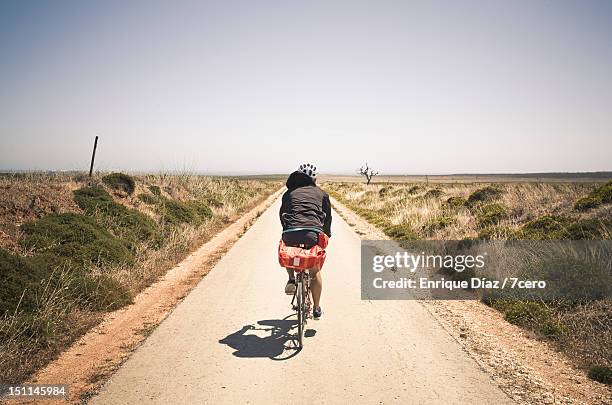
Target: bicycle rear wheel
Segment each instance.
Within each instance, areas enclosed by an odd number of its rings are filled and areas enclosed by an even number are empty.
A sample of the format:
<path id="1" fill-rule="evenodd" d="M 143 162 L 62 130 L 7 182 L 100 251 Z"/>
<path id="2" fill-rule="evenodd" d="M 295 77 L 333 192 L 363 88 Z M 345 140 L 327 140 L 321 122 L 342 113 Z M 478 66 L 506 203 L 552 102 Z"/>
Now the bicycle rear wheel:
<path id="1" fill-rule="evenodd" d="M 303 339 L 305 322 L 304 311 L 305 304 L 303 278 L 300 273 L 300 275 L 298 275 L 296 295 L 297 303 L 297 310 L 298 332 L 298 347 L 301 349 L 303 346 Z"/>

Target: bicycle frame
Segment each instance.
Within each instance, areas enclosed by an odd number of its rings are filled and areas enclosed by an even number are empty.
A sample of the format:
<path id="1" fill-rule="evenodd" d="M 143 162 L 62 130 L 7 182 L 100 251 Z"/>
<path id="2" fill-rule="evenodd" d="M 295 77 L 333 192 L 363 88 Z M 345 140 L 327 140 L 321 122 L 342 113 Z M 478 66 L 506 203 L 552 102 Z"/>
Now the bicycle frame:
<path id="1" fill-rule="evenodd" d="M 296 289 L 291 302 L 292 307 L 296 311 L 298 320 L 298 343 L 300 350 L 303 346 L 303 340 L 305 328 L 307 321 L 307 319 L 311 317 L 311 311 L 312 305 L 310 297 L 310 276 L 308 270 L 303 270 L 299 271 L 296 271 Z"/>

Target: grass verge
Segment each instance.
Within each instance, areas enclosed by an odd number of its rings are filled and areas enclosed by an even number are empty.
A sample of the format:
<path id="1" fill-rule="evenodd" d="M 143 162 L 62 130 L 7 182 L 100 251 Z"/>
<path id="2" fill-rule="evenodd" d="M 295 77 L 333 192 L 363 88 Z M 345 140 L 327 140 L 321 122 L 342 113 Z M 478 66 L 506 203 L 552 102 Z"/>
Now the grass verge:
<path id="1" fill-rule="evenodd" d="M 329 182 L 322 185 L 330 195 L 380 229 L 389 237 L 400 241 L 410 239 L 454 240 L 473 239 L 496 240 L 520 239 L 527 240 L 609 240 L 612 233 L 612 207 L 609 192 L 612 181 L 605 184 L 571 183 L 552 184 L 538 183 L 511 183 L 483 185 L 469 184 L 436 184 L 435 189 L 423 184 L 370 184 Z M 497 299 L 485 297 L 484 302 L 503 313 L 506 320 L 530 331 L 536 337 L 548 341 L 571 358 L 577 366 L 587 370 L 590 377 L 604 383 L 612 364 L 612 300 L 607 298 L 569 302 L 561 300 L 539 301 L 535 300 Z M 558 277 L 578 277 L 590 291 L 611 281 L 595 269 L 567 262 L 567 271 Z M 587 209 L 580 209 L 583 198 L 595 199 L 598 203 Z"/>
<path id="2" fill-rule="evenodd" d="M 0 382 L 19 383 L 52 359 L 79 336 L 97 323 L 105 313 L 129 304 L 135 295 L 238 216 L 264 199 L 280 187 L 280 183 L 271 181 L 228 179 L 186 175 L 158 175 L 132 176 L 117 174 L 89 179 L 79 175 L 52 175 L 0 177 L 5 200 L 0 199 L 0 234 L 9 236 L 0 240 L 0 347 Z M 138 195 L 150 195 L 152 202 L 147 204 Z M 177 207 L 184 216 L 169 211 L 168 206 Z"/>

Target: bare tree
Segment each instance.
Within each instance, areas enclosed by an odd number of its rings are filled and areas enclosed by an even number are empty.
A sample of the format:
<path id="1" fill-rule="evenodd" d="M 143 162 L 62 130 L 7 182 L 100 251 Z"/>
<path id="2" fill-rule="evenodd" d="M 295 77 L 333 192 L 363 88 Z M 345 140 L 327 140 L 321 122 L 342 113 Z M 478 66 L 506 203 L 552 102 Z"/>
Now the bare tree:
<path id="1" fill-rule="evenodd" d="M 366 161 L 365 168 L 363 165 L 359 170 L 359 174 L 365 176 L 365 177 L 367 181 L 367 185 L 369 185 L 371 181 L 372 178 L 380 173 L 377 170 L 376 172 L 371 168 L 368 165 Z"/>

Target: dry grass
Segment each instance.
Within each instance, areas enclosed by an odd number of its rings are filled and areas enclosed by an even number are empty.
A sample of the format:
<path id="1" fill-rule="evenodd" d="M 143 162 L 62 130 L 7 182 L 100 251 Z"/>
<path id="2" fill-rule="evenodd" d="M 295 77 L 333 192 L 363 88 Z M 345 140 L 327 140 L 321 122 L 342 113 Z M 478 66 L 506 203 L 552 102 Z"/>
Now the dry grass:
<path id="1" fill-rule="evenodd" d="M 458 197 L 467 200 L 470 195 L 485 185 L 460 183 L 440 184 L 426 186 L 422 184 L 373 184 L 369 186 L 357 183 L 338 183 L 328 182 L 323 185 L 332 195 L 354 209 L 368 212 L 379 217 L 383 226 L 398 225 L 406 226 L 421 238 L 437 240 L 455 240 L 478 236 L 484 230 L 478 226 L 478 220 L 481 210 L 479 206 L 471 207 L 464 205 L 453 207 L 446 203 L 450 197 Z M 496 186 L 502 188 L 503 192 L 495 201 L 506 209 L 508 215 L 497 223 L 497 228 L 506 228 L 511 231 L 518 231 L 525 223 L 545 215 L 568 215 L 578 218 L 610 218 L 610 207 L 604 207 L 583 214 L 575 211 L 573 207 L 576 200 L 590 192 L 597 185 L 586 183 L 508 183 Z M 430 190 L 439 190 L 443 193 L 437 197 L 427 197 Z M 441 217 L 450 219 L 438 227 L 433 226 Z M 411 190 L 418 187 L 416 191 Z"/>
<path id="2" fill-rule="evenodd" d="M 73 191 L 89 186 L 101 187 L 111 194 L 115 203 L 153 219 L 161 236 L 155 244 L 145 240 L 131 247 L 135 259 L 132 265 L 121 264 L 98 266 L 92 265 L 82 269 L 67 264 L 52 268 L 37 264 L 38 270 L 44 274 L 36 285 L 24 287 L 23 294 L 35 301 L 33 308 L 25 308 L 21 305 L 6 313 L 0 313 L 0 381 L 18 383 L 43 366 L 78 337 L 98 322 L 108 309 L 120 307 L 200 245 L 244 212 L 260 202 L 280 187 L 281 182 L 264 180 L 209 177 L 186 174 L 175 175 L 163 174 L 134 176 L 136 187 L 131 195 L 101 181 L 102 173 L 91 179 L 77 173 L 28 173 L 15 175 L 0 175 L 0 248 L 26 260 L 36 260 L 38 255 L 24 247 L 21 224 L 38 220 L 50 214 L 67 213 L 84 214 L 75 202 Z M 152 195 L 151 188 L 159 187 L 160 198 L 180 204 L 198 203 L 209 208 L 212 214 L 192 222 L 174 223 L 163 221 L 159 204 L 145 204 L 139 196 L 143 194 Z M 89 214 L 101 227 L 110 231 L 119 239 L 123 237 L 112 218 L 97 210 Z M 110 288 L 115 292 L 116 287 L 124 291 L 123 295 L 117 294 L 117 301 L 105 292 Z M 92 297 L 103 294 L 101 303 L 91 304 Z M 82 285 L 82 274 L 86 274 L 88 284 Z"/>
<path id="3" fill-rule="evenodd" d="M 612 231 L 612 206 L 608 203 L 586 211 L 575 208 L 575 202 L 596 190 L 602 190 L 602 183 L 540 183 L 536 182 L 485 184 L 461 183 L 436 184 L 410 183 L 391 183 L 366 185 L 352 182 L 326 182 L 323 186 L 331 195 L 381 229 L 390 237 L 396 239 L 459 240 L 468 238 L 481 239 L 588 239 L 610 240 Z M 543 302 L 519 300 L 491 300 L 487 296 L 488 303 L 504 313 L 507 319 L 528 329 L 541 338 L 550 340 L 556 347 L 569 355 L 578 366 L 588 369 L 594 366 L 612 367 L 612 300 L 561 302 Z M 513 274 L 519 266 L 514 263 L 505 269 Z"/>

